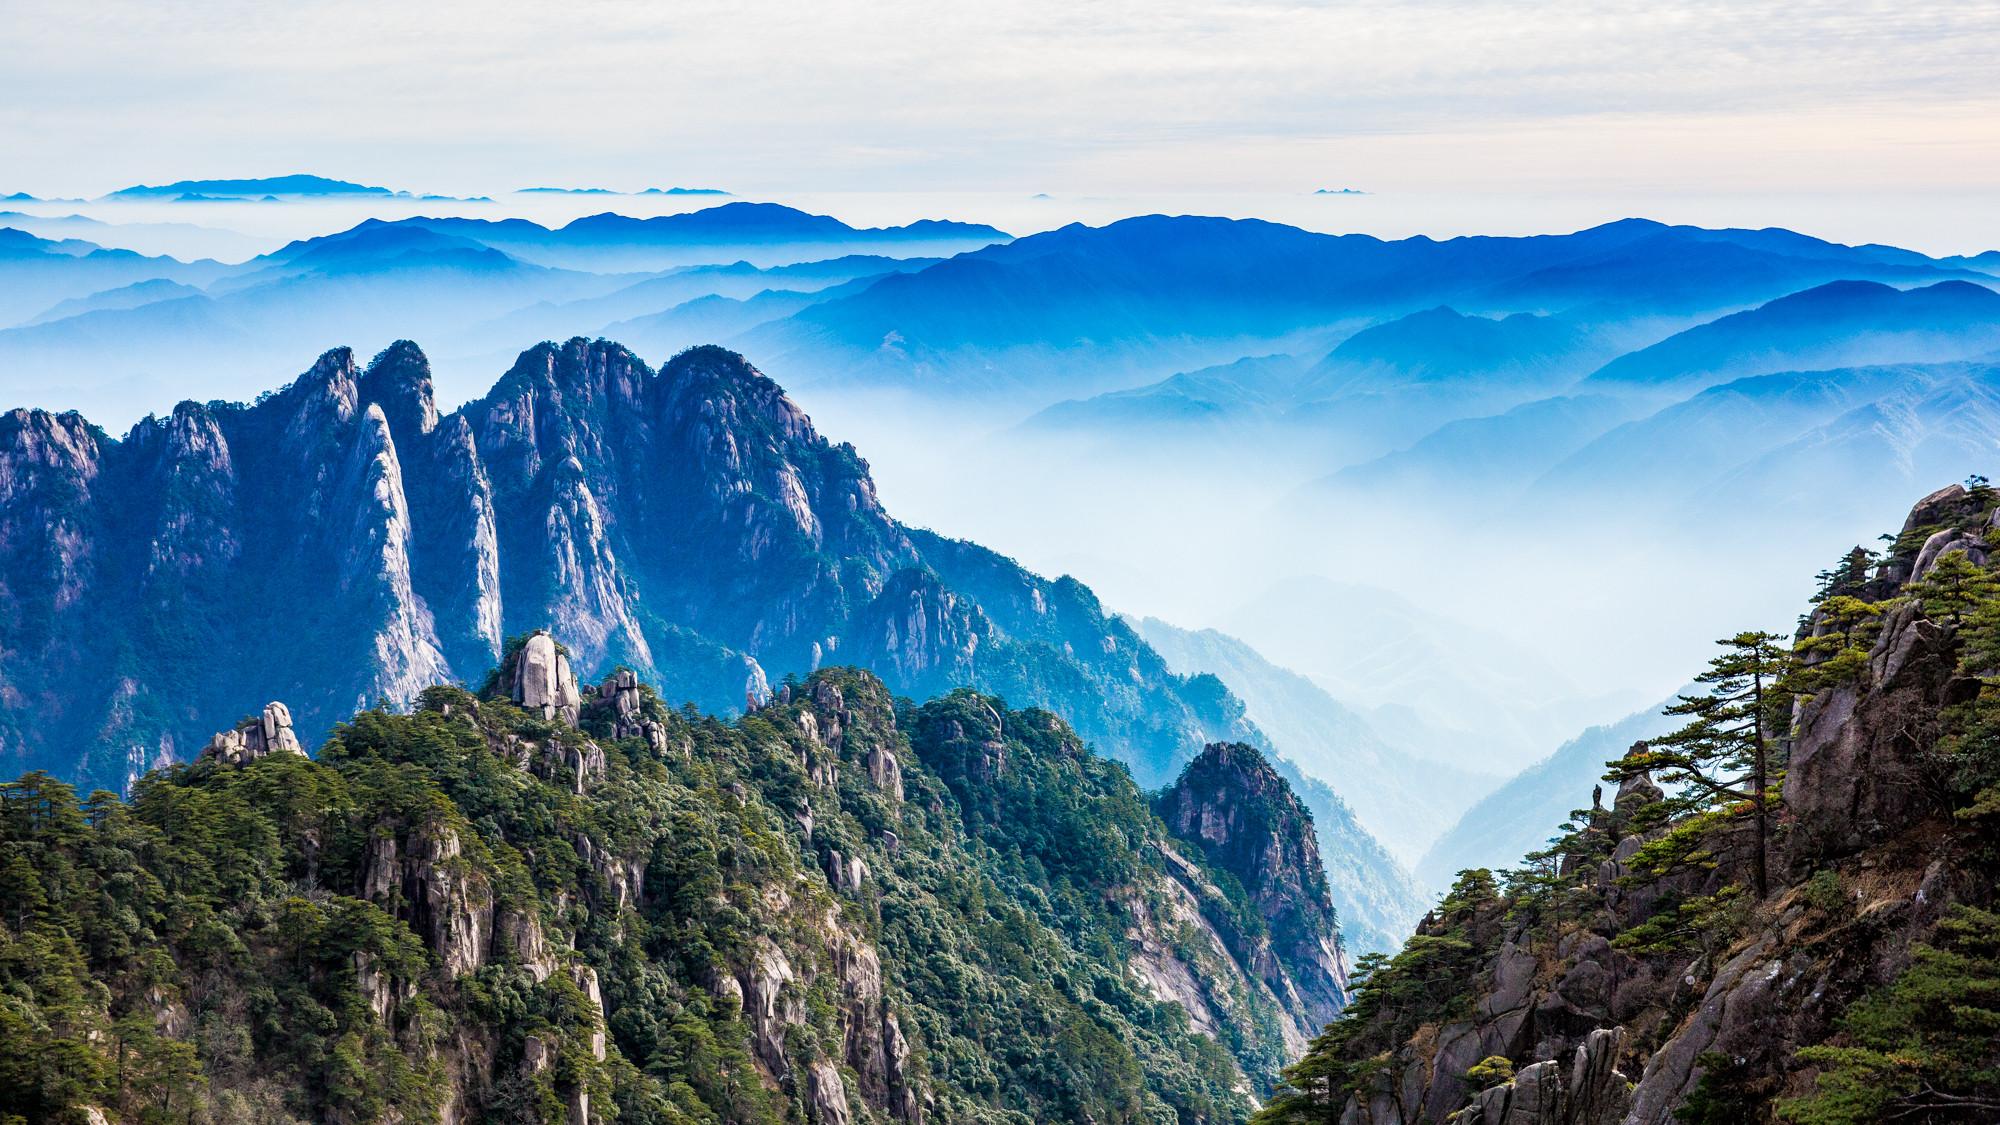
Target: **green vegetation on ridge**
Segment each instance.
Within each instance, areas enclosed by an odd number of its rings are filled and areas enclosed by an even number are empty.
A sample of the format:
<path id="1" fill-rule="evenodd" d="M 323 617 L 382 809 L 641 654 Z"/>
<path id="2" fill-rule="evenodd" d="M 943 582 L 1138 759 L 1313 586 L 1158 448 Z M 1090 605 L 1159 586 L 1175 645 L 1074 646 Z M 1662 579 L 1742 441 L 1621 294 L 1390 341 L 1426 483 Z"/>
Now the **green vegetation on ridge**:
<path id="1" fill-rule="evenodd" d="M 256 1121 L 486 1120 L 755 1121 L 1222 1122 L 1248 1115 L 1247 1088 L 1271 1083 L 1284 1052 L 1247 1023 L 1227 1046 L 1192 1031 L 1184 1008 L 1148 994 L 1128 966 L 1135 903 L 1171 918 L 1165 829 L 1123 767 L 1095 756 L 1056 718 L 964 690 L 920 706 L 896 702 L 867 674 L 834 669 L 786 687 L 778 703 L 731 723 L 643 698 L 647 735 L 613 738 L 620 717 L 591 699 L 577 729 L 533 716 L 494 694 L 435 687 L 409 715 L 367 710 L 338 727 L 316 760 L 280 752 L 234 767 L 210 757 L 146 776 L 127 803 L 34 773 L 0 790 L 0 1121 Z M 1234 879 L 1203 868 L 1241 934 L 1254 939 L 1262 922 Z"/>

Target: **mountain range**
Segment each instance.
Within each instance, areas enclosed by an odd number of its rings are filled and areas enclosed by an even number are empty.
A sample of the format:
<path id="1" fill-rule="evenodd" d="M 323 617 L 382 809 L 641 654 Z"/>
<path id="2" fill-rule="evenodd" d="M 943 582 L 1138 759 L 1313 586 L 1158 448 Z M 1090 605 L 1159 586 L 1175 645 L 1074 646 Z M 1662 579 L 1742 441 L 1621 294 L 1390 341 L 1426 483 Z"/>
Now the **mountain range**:
<path id="1" fill-rule="evenodd" d="M 523 219 L 417 218 L 369 224 L 401 230 L 421 230 L 468 239 L 536 264 L 604 272 L 622 272 L 745 259 L 760 265 L 780 265 L 845 253 L 900 253 L 913 257 L 947 255 L 1007 241 L 1008 235 L 988 225 L 924 219 L 906 225 L 882 228 L 855 228 L 833 217 L 811 214 L 778 204 L 738 201 L 676 214 L 642 218 L 605 213 L 579 218 L 555 230 Z"/>
<path id="2" fill-rule="evenodd" d="M 256 178 L 184 180 L 156 186 L 136 185 L 114 191 L 103 198 L 111 200 L 124 200 L 153 198 L 262 196 L 313 197 L 344 196 L 388 196 L 400 194 L 389 189 L 308 174 Z"/>
<path id="3" fill-rule="evenodd" d="M 989 549 L 899 524 L 884 511 L 860 454 L 824 438 L 776 385 L 734 354 L 712 346 L 686 351 L 656 372 L 619 345 L 578 339 L 529 349 L 485 396 L 448 415 L 437 410 L 425 356 L 411 343 L 393 345 L 364 366 L 345 348 L 328 352 L 297 381 L 250 404 L 187 402 L 114 440 L 80 416 L 21 409 L 0 417 L 0 687 L 0 747 L 15 768 L 49 768 L 87 784 L 125 789 L 148 769 L 185 759 L 248 698 L 284 698 L 308 740 L 376 699 L 408 704 L 430 685 L 472 675 L 498 658 L 507 637 L 538 627 L 557 631 L 586 675 L 628 666 L 668 697 L 723 711 L 760 704 L 783 678 L 837 662 L 875 669 L 896 691 L 924 697 L 968 685 L 1075 716 L 1076 731 L 1151 786 L 1164 784 L 1209 741 L 1269 742 L 1214 677 L 1182 677 L 1075 578 L 1041 579 Z M 1308 804 L 1356 948 L 1382 948 L 1420 911 L 1414 884 L 1331 791 L 1281 760 L 1279 767 Z"/>
<path id="4" fill-rule="evenodd" d="M 1621 321 L 1658 317 L 1702 319 L 1831 281 L 1853 279 L 1914 283 L 1983 274 L 1906 252 L 1842 246 L 1784 232 L 1708 230 L 1629 220 L 1562 236 L 1383 240 L 1361 235 L 1323 235 L 1256 220 L 1147 216 L 1096 227 L 1071 226 L 993 246 L 762 327 L 744 338 L 760 352 L 819 381 L 928 387 L 935 393 L 1008 391 L 1021 399 L 1053 401 L 1132 385 L 1139 369 L 1189 370 L 1312 341 L 1345 322 L 1389 318 L 1446 305 L 1468 314 L 1568 312 Z"/>
<path id="5" fill-rule="evenodd" d="M 1382 454 L 1458 417 L 1495 412 L 1556 392 L 1598 366 L 1680 330 L 1826 284 L 1874 283 L 1874 291 L 1984 278 L 1982 257 L 1934 258 L 1889 248 L 1844 246 L 1782 231 L 1709 230 L 1630 220 L 1560 236 L 1396 240 L 1324 235 L 1252 220 L 1150 215 L 1092 228 L 1076 225 L 1014 239 L 988 225 L 932 220 L 868 229 L 775 204 L 739 201 L 668 216 L 589 215 L 553 229 L 521 218 L 377 218 L 225 269 L 165 262 L 120 271 L 70 269 L 59 290 L 38 286 L 33 308 L 0 309 L 0 320 L 17 326 L 63 300 L 158 277 L 198 285 L 219 303 L 215 309 L 125 309 L 107 321 L 72 325 L 57 317 L 24 334 L 0 330 L 0 363 L 55 385 L 65 362 L 152 380 L 171 362 L 193 362 L 188 323 L 201 318 L 236 343 L 223 358 L 234 381 L 277 364 L 298 316 L 323 338 L 424 338 L 458 363 L 492 364 L 534 338 L 594 333 L 704 297 L 754 298 L 712 270 L 689 274 L 655 292 L 639 287 L 653 272 L 742 261 L 767 268 L 860 255 L 899 259 L 904 264 L 849 272 L 842 291 L 766 302 L 699 323 L 818 394 L 891 387 L 929 397 L 981 396 L 1022 417 L 1044 407 L 1262 355 L 1294 355 L 1309 377 L 1227 378 L 1216 388 L 1161 387 L 1158 406 L 1106 402 L 1130 423 L 1193 408 L 1224 418 L 1238 414 L 1230 386 L 1288 414 L 1348 453 Z M 1843 362 L 1928 361 L 1953 350 L 1943 339 L 1919 340 L 1926 319 L 1959 318 L 1931 333 L 1964 341 L 1979 313 L 1962 284 L 1909 304 L 1902 329 L 1861 330 Z M 1783 307 L 1724 332 L 1782 334 Z M 763 288 L 808 293 L 829 288 L 773 276 Z M 1678 343 L 1648 363 L 1721 345 Z M 601 309 L 589 303 L 623 289 L 628 297 Z M 247 295 L 289 281 L 290 292 Z M 1797 309 L 1800 324 L 1823 314 Z"/>
<path id="6" fill-rule="evenodd" d="M 56 241 L 0 229 L 0 365 L 20 387 L 47 386 L 34 397 L 97 410 L 129 399 L 133 385 L 163 388 L 175 368 L 201 365 L 218 393 L 248 395 L 270 369 L 286 362 L 298 338 L 442 339 L 458 370 L 500 362 L 523 342 L 627 326 L 647 340 L 682 348 L 800 310 L 814 290 L 929 265 L 937 258 L 1007 237 L 984 226 L 927 221 L 896 228 L 864 229 L 777 205 L 741 202 L 646 220 L 598 214 L 553 230 L 522 220 L 426 219 L 370 220 L 335 234 L 299 240 L 236 265 L 151 258 L 74 239 Z M 793 293 L 730 306 L 675 309 L 704 297 L 754 298 L 767 289 Z M 89 381 L 75 377 L 81 368 L 99 372 Z"/>
<path id="7" fill-rule="evenodd" d="M 773 205 L 734 203 L 656 220 L 600 215 L 554 228 L 518 220 L 374 220 L 233 265 L 155 258 L 14 232 L 0 232 L 0 289 L 15 327 L 0 330 L 0 367 L 22 398 L 130 418 L 200 371 L 206 397 L 249 399 L 306 339 L 439 340 L 424 362 L 430 405 L 395 407 L 348 356 L 352 424 L 370 403 L 468 431 L 499 537 L 516 505 L 559 493 L 546 465 L 511 486 L 500 481 L 491 372 L 511 366 L 520 340 L 611 334 L 656 357 L 714 338 L 745 346 L 841 419 L 884 414 L 854 405 L 884 387 L 936 405 L 943 420 L 881 426 L 903 442 L 955 450 L 973 429 L 1078 449 L 1077 495 L 1180 494 L 1182 477 L 1222 464 L 1259 490 L 1236 508 L 1271 510 L 1236 530 L 1303 559 L 1354 559 L 1308 538 L 1370 526 L 1385 506 L 1411 526 L 1368 565 L 1404 569 L 1399 550 L 1446 551 L 1497 526 L 1576 536 L 1615 523 L 1669 539 L 1652 557 L 1674 555 L 1673 529 L 1742 520 L 1794 545 L 1851 525 L 1920 482 L 1981 471 L 1994 453 L 1992 257 L 1932 257 L 1887 247 L 1839 245 L 1783 231 L 1704 230 L 1631 220 L 1559 236 L 1433 240 L 1320 235 L 1270 223 L 1165 215 L 1009 238 L 973 223 L 867 229 Z M 478 578 L 479 552 L 419 541 L 473 517 L 417 515 L 446 455 L 423 425 L 400 422 L 395 456 L 411 518 L 411 583 L 437 637 L 408 626 L 417 667 L 461 672 L 489 663 L 506 631 L 556 607 L 542 561 L 597 583 L 571 598 L 593 625 L 572 638 L 583 661 L 635 659 L 666 688 L 719 710 L 737 706 L 752 675 L 809 668 L 845 644 L 902 690 L 934 691 L 964 675 L 1013 697 L 1063 703 L 1080 683 L 1108 702 L 1073 707 L 1094 743 L 1131 746 L 1139 780 L 1157 785 L 1191 748 L 1259 723 L 1200 711 L 1206 697 L 1161 702 L 1147 656 L 1126 667 L 1117 625 L 1074 632 L 1020 607 L 1016 581 L 948 538 L 906 528 L 892 546 L 859 550 L 861 579 L 824 579 L 814 563 L 812 620 L 689 621 L 651 530 L 626 541 L 636 517 L 610 510 L 649 484 L 602 485 L 638 448 L 593 436 L 577 455 L 600 523 L 617 565 L 534 552 L 524 521 L 506 580 Z M 1546 657 L 1465 639 L 1492 636 L 1358 574 L 1315 592 L 1272 590 L 1283 570 L 1221 595 L 1207 619 L 1311 684 L 1383 742 L 1426 761 L 1528 762 L 1638 700 L 1580 701 Z M 110 493 L 168 497 L 179 487 L 137 471 L 141 433 L 213 425 L 232 456 L 273 480 L 160 468 L 278 512 L 313 511 L 318 497 L 275 485 L 330 462 L 263 463 L 298 385 L 256 407 L 183 407 L 100 447 Z M 1417 901 L 1411 880 L 1331 793 L 1310 790 L 1330 857 L 1370 856 L 1338 884 L 1356 946 L 1392 942 Z M 119 783 L 157 755 L 157 732 L 172 726 L 179 751 L 214 725 L 96 702 L 57 725 L 140 736 L 92 764 L 96 778 Z M 294 704 L 315 730 L 384 685 L 356 682 Z M 907 572 L 928 573 L 987 620 L 964 626 Z M 107 639 L 95 655 L 145 666 L 171 645 Z M 926 644 L 951 634 L 937 665 L 903 656 L 916 617 Z M 152 563 L 123 558 L 109 570 L 133 597 Z M 1295 635 L 1306 604 L 1343 627 L 1316 638 Z M 253 621 L 277 620 L 280 594 L 252 585 Z M 262 539 L 237 515 L 218 551 Z M 1184 511 L 1190 533 L 1225 525 L 1210 512 Z M 326 685 L 368 662 L 328 657 Z M 1295 732 L 1279 749 L 1332 762 Z M 363 489 L 360 468 L 313 487 Z M 1092 673 L 1047 673 L 1045 651 Z M 493 602 L 531 611 L 494 628 Z M 500 586 L 462 606 L 443 592 Z M 584 430 L 612 434 L 622 424 L 599 415 Z M 1396 849 L 1407 861 L 1425 842 L 1405 834 Z M 183 519 L 160 501 L 159 527 Z M 963 490 L 1013 488 L 982 477 Z"/>
<path id="8" fill-rule="evenodd" d="M 1903 289 L 1875 282 L 1839 281 L 1811 288 L 1693 328 L 1609 362 L 1578 385 L 1579 392 L 1629 390 L 1677 397 L 1744 376 L 1780 371 L 1863 366 L 1875 363 L 1963 360 L 2000 350 L 2000 292 L 1967 281 L 1949 281 Z"/>

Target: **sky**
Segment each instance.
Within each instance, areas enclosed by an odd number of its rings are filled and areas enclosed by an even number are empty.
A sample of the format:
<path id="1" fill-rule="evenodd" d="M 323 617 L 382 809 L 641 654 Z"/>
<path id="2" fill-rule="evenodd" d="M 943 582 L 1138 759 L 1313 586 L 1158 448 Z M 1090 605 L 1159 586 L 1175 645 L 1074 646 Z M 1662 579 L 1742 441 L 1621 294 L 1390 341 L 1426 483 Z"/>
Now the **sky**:
<path id="1" fill-rule="evenodd" d="M 94 196 L 134 182 L 311 171 L 421 192 L 483 193 L 558 179 L 620 188 L 713 183 L 750 195 L 810 191 L 1288 192 L 1347 185 L 1378 192 L 1984 193 L 2000 187 L 2000 3 L 1632 3 L 1423 0 L 1399 4 L 1058 0 L 968 4 L 936 0 L 487 3 L 360 0 L 0 0 L 0 192 Z"/>

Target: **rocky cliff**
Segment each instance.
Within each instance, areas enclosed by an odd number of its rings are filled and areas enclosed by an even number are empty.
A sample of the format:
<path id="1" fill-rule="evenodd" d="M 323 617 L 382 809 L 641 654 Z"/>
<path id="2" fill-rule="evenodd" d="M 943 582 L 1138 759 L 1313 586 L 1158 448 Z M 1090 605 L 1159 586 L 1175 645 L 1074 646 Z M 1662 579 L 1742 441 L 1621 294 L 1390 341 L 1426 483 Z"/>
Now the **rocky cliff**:
<path id="1" fill-rule="evenodd" d="M 1932 494 L 1917 505 L 1883 558 L 1858 550 L 1826 573 L 1777 684 L 1791 703 L 1761 720 L 1784 771 L 1764 895 L 1758 895 L 1753 802 L 1697 800 L 1694 785 L 1657 786 L 1641 767 L 1668 759 L 1643 742 L 1612 767 L 1625 778 L 1610 800 L 1579 811 L 1553 848 L 1501 877 L 1468 871 L 1395 959 L 1364 965 L 1355 1004 L 1321 1036 L 1262 1120 L 1280 1122 L 1632 1125 L 1765 1122 L 1984 1121 L 2000 1110 L 2000 914 L 1994 914 L 2000 781 L 2000 580 L 1991 563 L 2000 497 L 1978 480 Z"/>
<path id="2" fill-rule="evenodd" d="M 1218 746 L 1233 768 L 1203 781 L 1203 799 L 1221 808 L 1287 808 L 1283 821 L 1240 820 L 1244 848 L 1265 837 L 1285 866 L 1223 866 L 1158 818 L 1124 769 L 1092 754 L 1061 719 L 963 690 L 920 706 L 897 702 L 872 674 L 838 667 L 785 683 L 736 722 L 666 708 L 628 669 L 579 683 L 567 647 L 540 632 L 511 644 L 481 692 L 429 687 L 409 713 L 367 710 L 338 725 L 315 761 L 301 753 L 282 702 L 216 736 L 197 761 L 142 776 L 128 805 L 101 795 L 86 803 L 45 774 L 0 787 L 0 875 L 10 899 L 0 930 L 0 1112 L 37 1120 L 612 1121 L 836 1122 L 1241 1121 L 1337 994 L 1343 970 L 1324 884 L 1293 868 L 1309 859 L 1311 833 L 1254 750 Z"/>
<path id="3" fill-rule="evenodd" d="M 1339 944 L 1311 813 L 1261 754 L 1247 745 L 1221 743 L 1208 746 L 1156 800 L 1156 809 L 1175 834 L 1196 844 L 1207 861 L 1240 885 L 1267 930 L 1255 944 L 1241 948 L 1239 954 L 1284 1001 L 1282 1010 L 1303 1014 L 1309 1022 L 1286 1029 L 1297 1054 L 1311 1034 L 1339 1013 L 1346 1001 L 1346 965 Z"/>
<path id="4" fill-rule="evenodd" d="M 544 628 L 563 638 L 575 676 L 594 680 L 622 666 L 667 697 L 726 714 L 766 699 L 780 677 L 837 662 L 871 667 L 897 691 L 923 697 L 967 685 L 1070 715 L 1086 740 L 1130 765 L 1142 785 L 1163 785 L 1210 740 L 1266 742 L 1232 702 L 1177 676 L 1079 581 L 1041 579 L 988 549 L 903 527 L 887 514 L 855 449 L 828 441 L 780 388 L 737 355 L 711 346 L 681 353 L 656 372 L 619 344 L 578 339 L 529 349 L 484 397 L 446 415 L 436 408 L 427 360 L 413 343 L 397 342 L 365 365 L 344 348 L 328 352 L 297 381 L 250 404 L 186 402 L 115 441 L 78 416 L 20 409 L 0 417 L 0 762 L 122 791 L 149 767 L 188 759 L 250 699 L 285 699 L 303 740 L 314 741 L 357 706 L 412 703 L 427 685 L 478 675 L 497 660 L 505 638 Z M 1337 866 L 1336 896 L 1371 934 L 1401 932 L 1413 911 L 1407 882 L 1329 792 L 1308 791 Z"/>

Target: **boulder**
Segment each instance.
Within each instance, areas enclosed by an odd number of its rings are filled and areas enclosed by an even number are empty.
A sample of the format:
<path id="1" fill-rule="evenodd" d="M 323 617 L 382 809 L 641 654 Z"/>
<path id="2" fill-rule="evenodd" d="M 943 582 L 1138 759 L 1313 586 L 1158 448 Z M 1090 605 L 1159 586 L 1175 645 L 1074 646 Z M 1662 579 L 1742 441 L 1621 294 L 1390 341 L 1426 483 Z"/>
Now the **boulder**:
<path id="1" fill-rule="evenodd" d="M 630 668 L 620 667 L 612 672 L 597 688 L 595 694 L 597 705 L 608 710 L 610 715 L 610 736 L 615 739 L 642 737 L 655 754 L 664 756 L 668 748 L 668 736 L 666 728 L 661 722 L 644 714 L 644 698 L 637 673 Z"/>
<path id="2" fill-rule="evenodd" d="M 1564 1120 L 1570 1125 L 1619 1125 L 1630 1107 L 1632 1082 L 1617 1068 L 1628 1035 L 1621 1026 L 1592 1031 L 1577 1048 L 1569 1070 Z"/>
<path id="3" fill-rule="evenodd" d="M 784 1051 L 787 1028 L 803 1024 L 806 1014 L 803 999 L 792 986 L 798 978 L 788 958 L 769 937 L 758 939 L 752 962 L 739 973 L 738 981 L 741 989 L 744 1014 L 750 1023 L 753 1050 L 757 1058 L 773 1075 L 781 1078 L 790 1072 L 790 1064 Z"/>
<path id="4" fill-rule="evenodd" d="M 201 759 L 218 761 L 232 765 L 243 765 L 274 753 L 286 753 L 304 756 L 305 752 L 295 733 L 289 708 L 282 702 L 273 701 L 265 705 L 260 715 L 243 720 L 230 730 L 217 733 L 200 754 Z"/>
<path id="5" fill-rule="evenodd" d="M 524 709 L 546 720 L 561 719 L 572 726 L 577 722 L 580 703 L 578 685 L 567 656 L 546 630 L 537 630 L 518 650 L 507 676 L 513 701 Z"/>
<path id="6" fill-rule="evenodd" d="M 1613 802 L 1615 810 L 1627 817 L 1638 807 L 1660 801 L 1664 796 L 1664 791 L 1651 777 L 1649 772 L 1640 772 L 1621 780 Z M 1641 742 L 1633 745 L 1628 751 L 1628 756 L 1644 752 L 1648 744 Z"/>

